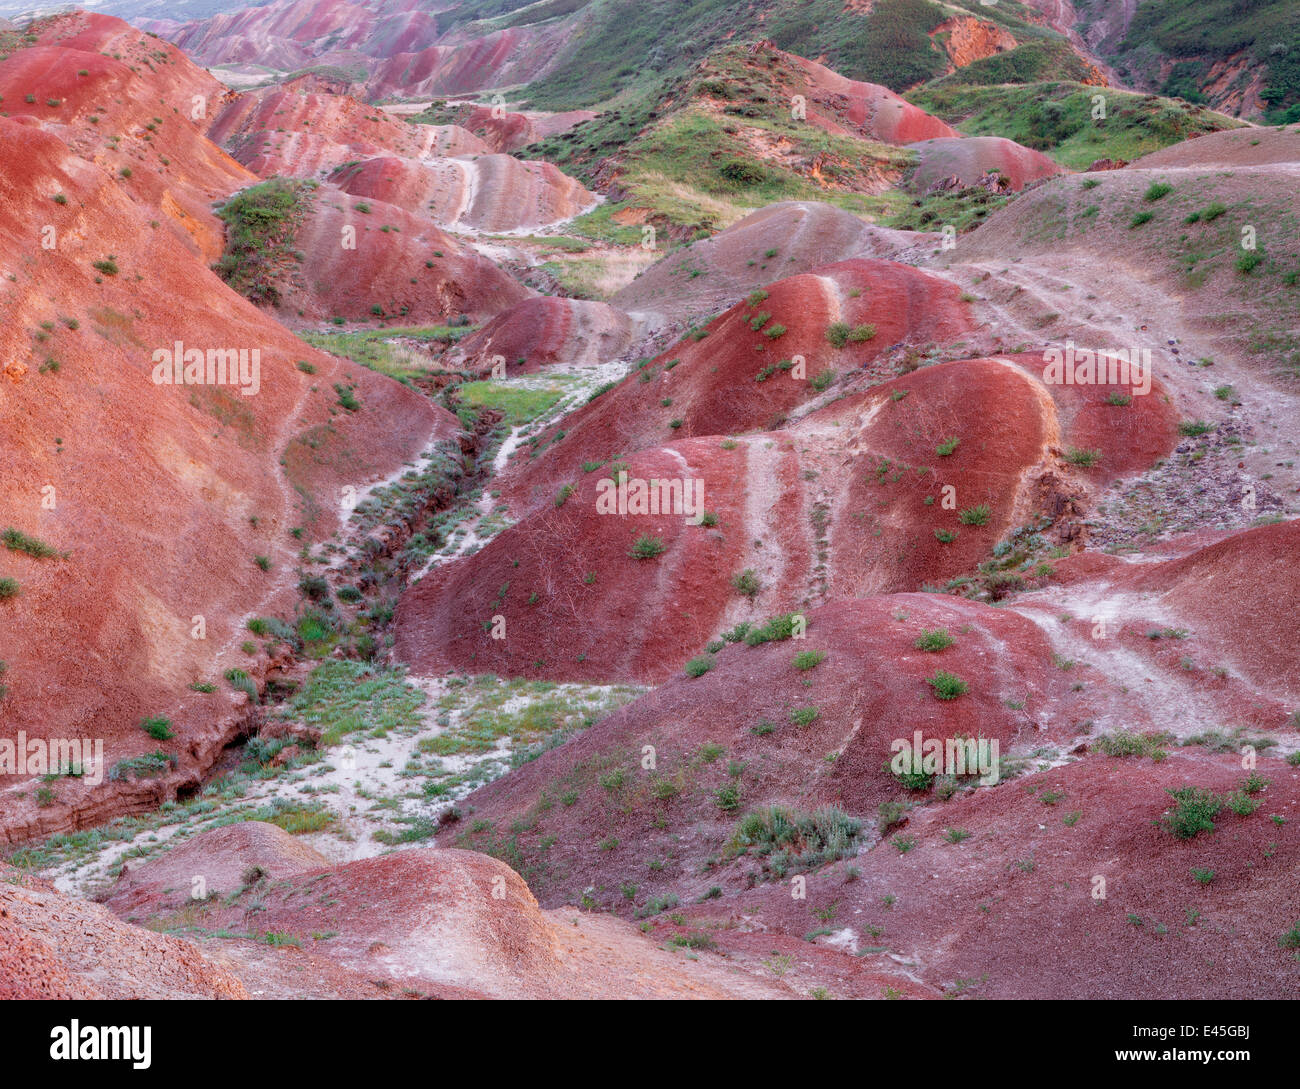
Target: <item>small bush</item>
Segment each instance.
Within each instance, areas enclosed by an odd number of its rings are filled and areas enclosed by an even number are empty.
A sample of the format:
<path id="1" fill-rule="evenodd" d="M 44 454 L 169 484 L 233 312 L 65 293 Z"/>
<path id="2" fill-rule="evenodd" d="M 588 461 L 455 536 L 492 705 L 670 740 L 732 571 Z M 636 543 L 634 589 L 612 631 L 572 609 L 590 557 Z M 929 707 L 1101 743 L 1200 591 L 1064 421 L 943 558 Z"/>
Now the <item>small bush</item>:
<path id="1" fill-rule="evenodd" d="M 991 510 L 988 504 L 979 505 L 959 512 L 959 521 L 965 525 L 982 526 L 988 523 L 991 515 Z"/>
<path id="2" fill-rule="evenodd" d="M 1148 222 L 1154 217 L 1154 213 L 1147 211 L 1143 211 L 1135 214 L 1130 222 L 1130 229 L 1134 229 Z"/>
<path id="3" fill-rule="evenodd" d="M 1151 203 L 1159 200 L 1173 191 L 1173 185 L 1163 182 L 1153 182 L 1144 194 L 1144 200 Z"/>
<path id="4" fill-rule="evenodd" d="M 171 740 L 175 735 L 172 729 L 170 720 L 164 717 L 155 717 L 142 720 L 141 727 L 150 738 L 159 741 Z"/>
<path id="5" fill-rule="evenodd" d="M 950 437 L 939 444 L 936 448 L 936 455 L 943 457 L 950 456 L 955 450 L 961 441 L 958 437 Z"/>
<path id="6" fill-rule="evenodd" d="M 797 653 L 793 660 L 794 669 L 801 671 L 806 671 L 818 666 L 826 657 L 826 652 L 821 650 L 810 650 Z"/>
<path id="7" fill-rule="evenodd" d="M 942 627 L 931 630 L 924 629 L 913 645 L 916 649 L 929 652 L 939 652 L 954 644 L 955 640 L 949 633 L 946 627 Z"/>
<path id="8" fill-rule="evenodd" d="M 1082 449 L 1070 448 L 1065 455 L 1065 460 L 1072 465 L 1087 468 L 1095 467 L 1101 461 L 1101 451 L 1094 449 Z"/>
<path id="9" fill-rule="evenodd" d="M 954 674 L 940 670 L 926 680 L 937 698 L 944 701 L 952 700 L 957 698 L 968 690 L 968 684 Z"/>
<path id="10" fill-rule="evenodd" d="M 631 558 L 641 560 L 654 558 L 665 552 L 665 546 L 661 538 L 642 534 L 634 543 L 628 554 Z"/>
<path id="11" fill-rule="evenodd" d="M 1162 818 L 1166 830 L 1179 839 L 1191 839 L 1201 832 L 1212 832 L 1216 829 L 1213 820 L 1223 806 L 1223 799 L 1213 792 L 1202 788 L 1187 786 L 1177 790 L 1171 789 L 1165 790 L 1174 800 L 1175 806 L 1164 814 Z"/>
<path id="12" fill-rule="evenodd" d="M 748 568 L 734 575 L 731 580 L 731 585 L 738 593 L 752 599 L 761 591 L 761 583 L 756 573 L 753 569 Z"/>
<path id="13" fill-rule="evenodd" d="M 716 663 L 716 659 L 711 655 L 706 654 L 689 660 L 684 667 L 687 677 L 698 678 L 712 669 Z"/>

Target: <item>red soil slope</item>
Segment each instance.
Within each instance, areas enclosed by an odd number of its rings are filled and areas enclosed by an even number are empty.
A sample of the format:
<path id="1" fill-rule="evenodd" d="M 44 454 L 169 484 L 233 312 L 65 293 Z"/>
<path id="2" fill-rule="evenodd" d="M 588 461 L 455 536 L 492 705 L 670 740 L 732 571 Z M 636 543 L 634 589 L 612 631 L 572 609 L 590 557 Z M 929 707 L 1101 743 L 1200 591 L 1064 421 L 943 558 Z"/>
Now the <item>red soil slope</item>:
<path id="1" fill-rule="evenodd" d="M 358 197 L 371 197 L 429 215 L 436 223 L 449 229 L 475 229 L 494 232 L 536 228 L 577 215 L 592 208 L 597 198 L 549 162 L 521 160 L 501 154 L 479 156 L 417 160 L 392 156 L 372 158 L 338 171 L 331 177 L 346 191 Z"/>
<path id="2" fill-rule="evenodd" d="M 191 918 L 197 909 L 189 897 L 192 875 L 219 875 L 221 895 L 198 906 L 206 927 L 242 933 L 282 935 L 282 956 L 269 963 L 257 940 L 223 940 L 219 949 L 234 974 L 285 996 L 299 994 L 321 977 L 330 978 L 340 997 L 374 996 L 374 983 L 435 997 L 783 997 L 789 992 L 779 984 L 706 966 L 696 968 L 655 947 L 622 920 L 574 920 L 575 912 L 543 912 L 522 879 L 504 864 L 480 854 L 454 850 L 407 850 L 334 867 L 305 865 L 309 851 L 272 826 L 248 823 L 201 835 L 142 867 L 113 891 L 108 906 L 128 918 L 162 924 L 181 911 Z M 254 861 L 267 876 L 253 878 L 246 869 Z"/>
<path id="3" fill-rule="evenodd" d="M 1016 741 L 1048 738 L 1048 719 L 1007 707 L 1012 694 L 1037 708 L 1068 688 L 1035 624 L 1012 613 L 941 595 L 907 594 L 839 601 L 808 611 L 806 638 L 725 647 L 712 670 L 695 680 L 679 675 L 563 745 L 475 792 L 459 807 L 465 819 L 442 835 L 447 843 L 488 851 L 511 825 L 527 829 L 514 840 L 532 886 L 545 903 L 561 903 L 591 884 L 602 907 L 617 907 L 622 881 L 636 883 L 645 899 L 669 888 L 692 901 L 717 881 L 698 864 L 720 854 L 739 813 L 718 807 L 716 792 L 731 780 L 727 761 L 744 767 L 739 783 L 746 811 L 778 802 L 811 811 L 830 804 L 855 814 L 874 813 L 877 804 L 903 793 L 888 767 L 895 738 L 984 737 L 1007 749 Z M 941 668 L 968 680 L 970 692 L 949 703 L 935 699 L 926 680 Z M 956 641 L 937 655 L 913 647 L 923 629 L 947 628 Z M 540 796 L 577 793 L 577 801 L 546 817 L 534 806 Z M 797 652 L 824 651 L 825 659 L 805 674 L 791 664 Z M 643 860 L 661 855 L 674 859 L 667 868 L 646 874 Z M 809 707 L 818 711 L 810 725 L 793 722 L 791 713 Z M 546 852 L 537 851 L 540 837 L 563 830 Z M 727 760 L 700 755 L 705 745 L 726 752 Z M 642 762 L 647 746 L 653 746 L 655 767 L 648 769 Z M 601 787 L 611 775 L 620 781 L 612 790 Z M 671 846 L 689 826 L 689 842 Z M 598 851 L 600 839 L 616 845 Z"/>
<path id="4" fill-rule="evenodd" d="M 16 51 L 0 64 L 0 92 L 11 120 L 28 119 L 58 136 L 72 153 L 119 175 L 119 183 L 135 202 L 155 208 L 171 234 L 204 261 L 213 261 L 221 252 L 222 229 L 209 207 L 214 199 L 254 180 L 238 163 L 203 137 L 209 111 L 225 89 L 174 49 L 136 32 L 118 20 L 81 13 L 52 19 L 38 39 L 44 43 Z M 195 101 L 202 105 L 203 115 L 193 121 Z M 100 48 L 118 53 L 122 60 L 99 53 Z"/>
<path id="5" fill-rule="evenodd" d="M 816 62 L 777 50 L 770 49 L 782 62 L 803 74 L 809 120 L 831 131 L 854 135 L 866 135 L 886 143 L 900 145 L 940 137 L 959 137 L 959 133 L 944 122 L 905 100 L 884 86 L 849 79 Z"/>
<path id="6" fill-rule="evenodd" d="M 245 999 L 250 996 L 236 977 L 208 960 L 187 941 L 124 924 L 103 906 L 60 895 L 50 885 L 0 866 L 0 999 Z"/>
<path id="7" fill-rule="evenodd" d="M 667 256 L 640 273 L 633 282 L 611 297 L 611 302 L 627 310 L 659 311 L 676 321 L 691 320 L 732 305 L 756 288 L 765 287 L 775 279 L 805 272 L 828 263 L 862 257 L 898 258 L 906 251 L 933 242 L 936 236 L 876 227 L 833 205 L 810 202 L 777 202 L 750 214 L 729 228 Z M 705 270 L 706 276 L 690 276 L 690 269 Z M 772 249 L 778 250 L 775 258 L 765 256 Z"/>
<path id="8" fill-rule="evenodd" d="M 998 172 L 1007 179 L 1006 187 L 1018 192 L 1029 183 L 1064 173 L 1064 169 L 1043 154 L 1001 137 L 965 137 L 926 140 L 911 145 L 919 156 L 918 164 L 907 180 L 908 187 L 917 192 L 928 192 L 939 186 L 960 187 L 975 185 L 989 172 Z"/>
<path id="9" fill-rule="evenodd" d="M 476 154 L 488 146 L 462 127 L 405 124 L 348 96 L 319 93 L 298 93 L 275 89 L 239 98 L 225 109 L 212 128 L 211 137 L 227 146 L 235 157 L 264 178 L 276 174 L 304 178 L 329 178 L 354 195 L 398 205 L 443 227 L 504 231 L 533 228 L 575 215 L 593 206 L 596 198 L 550 163 L 521 161 L 505 154 Z"/>
<path id="10" fill-rule="evenodd" d="M 936 365 L 833 401 L 785 430 L 753 433 L 726 444 L 715 434 L 627 454 L 631 444 L 593 455 L 585 422 L 568 431 L 552 456 L 598 466 L 575 465 L 566 478 L 535 468 L 553 486 L 539 493 L 534 511 L 472 556 L 431 573 L 408 592 L 397 613 L 395 654 L 422 672 L 449 669 L 595 681 L 636 680 L 657 684 L 727 627 L 839 597 L 916 590 L 972 570 L 1011 529 L 1046 516 L 1049 523 L 1078 511 L 1089 490 L 1085 469 L 1076 474 L 1062 459 L 1079 412 L 1058 414 L 1052 388 L 1010 361 L 986 359 Z M 622 454 L 630 480 L 683 479 L 703 482 L 703 507 L 717 517 L 714 525 L 688 525 L 684 508 L 676 513 L 610 512 L 597 504 L 615 452 Z M 1118 418 L 1115 426 L 1094 435 L 1102 457 L 1121 459 L 1140 424 Z M 1136 409 L 1157 433 L 1173 424 L 1158 394 Z M 745 568 L 754 570 L 761 588 L 751 599 L 738 595 L 729 580 Z M 628 554 L 642 534 L 662 541 L 662 554 L 641 560 Z M 986 506 L 984 521 L 963 521 L 958 513 Z M 493 631 L 494 617 L 504 617 L 504 638 Z M 954 438 L 960 441 L 942 455 L 939 446 Z M 515 479 L 533 483 L 525 468 Z"/>
<path id="11" fill-rule="evenodd" d="M 1300 163 L 1300 127 L 1293 125 L 1286 128 L 1264 126 L 1213 133 L 1172 145 L 1135 161 L 1132 167 L 1144 169 L 1165 168 L 1234 168 L 1285 163 Z"/>
<path id="12" fill-rule="evenodd" d="M 949 342 L 970 330 L 967 310 L 954 286 L 909 266 L 881 260 L 850 260 L 778 280 L 711 321 L 702 340 L 689 335 L 645 367 L 561 423 L 567 437 L 524 465 L 517 462 L 502 480 L 502 491 L 520 504 L 551 500 L 560 484 L 578 475 L 582 464 L 692 435 L 723 435 L 776 426 L 796 406 L 818 395 L 810 381 L 830 368 L 844 374 L 866 365 L 897 343 Z M 836 348 L 827 338 L 827 330 L 835 323 L 875 327 L 871 338 Z M 802 379 L 777 366 L 798 356 L 806 361 Z M 675 430 L 669 426 L 674 418 L 683 422 Z"/>
<path id="13" fill-rule="evenodd" d="M 12 526 L 68 555 L 41 559 L 7 549 L 0 553 L 0 576 L 17 580 L 19 595 L 0 601 L 0 660 L 6 661 L 5 733 L 25 730 L 29 738 L 103 738 L 107 765 L 162 747 L 179 765 L 158 779 L 60 780 L 54 803 L 38 809 L 25 777 L 10 780 L 0 810 L 0 839 L 28 837 L 159 801 L 196 779 L 238 729 L 244 698 L 223 687 L 211 695 L 188 690 L 190 682 L 213 681 L 230 665 L 257 671 L 265 666 L 237 652 L 244 616 L 266 611 L 294 582 L 292 526 L 306 527 L 309 539 L 336 527 L 338 487 L 360 485 L 388 474 L 437 435 L 453 435 L 456 423 L 414 392 L 376 374 L 312 350 L 219 281 L 187 233 L 169 227 L 183 216 L 170 185 L 153 204 L 142 166 L 123 179 L 113 155 L 78 156 L 63 139 L 88 140 L 89 117 L 82 128 L 43 118 L 0 119 L 0 276 L 0 350 L 8 361 L 0 386 L 0 453 L 11 485 L 0 499 L 0 526 Z M 161 386 L 153 381 L 154 353 L 181 341 L 186 348 L 259 351 L 260 387 L 251 397 L 228 385 Z M 244 182 L 241 169 L 212 148 L 189 178 L 175 158 L 172 167 L 196 193 L 217 188 L 211 164 L 229 171 L 229 191 Z M 138 101 L 162 100 L 173 76 L 141 70 Z M 170 717 L 177 739 L 163 746 L 140 730 L 141 718 Z M 361 410 L 344 412 L 333 390 L 336 383 L 352 385 Z M 159 133 L 190 124 L 169 115 Z M 67 67 L 75 76 L 83 54 L 73 53 Z M 20 50 L 2 68 L 28 63 Z M 294 364 L 301 359 L 316 368 L 310 376 Z"/>
<path id="14" fill-rule="evenodd" d="M 417 125 L 391 119 L 385 112 L 347 95 L 314 92 L 304 93 L 277 87 L 236 97 L 219 114 L 209 134 L 211 139 L 228 147 L 236 157 L 262 175 L 278 173 L 304 177 L 358 158 L 387 153 L 416 157 L 483 153 L 490 149 L 478 137 L 458 126 Z"/>
<path id="15" fill-rule="evenodd" d="M 289 324 L 315 324 L 335 316 L 358 321 L 371 321 L 378 305 L 385 316 L 410 324 L 441 324 L 462 314 L 478 322 L 529 298 L 533 292 L 486 259 L 434 226 L 429 219 L 377 200 L 362 203 L 330 184 L 317 189 L 292 244 L 305 257 L 279 284 L 282 318 Z M 353 229 L 354 248 L 343 246 L 344 230 Z"/>
<path id="16" fill-rule="evenodd" d="M 492 107 L 480 106 L 472 109 L 463 120 L 464 127 L 486 142 L 492 151 L 510 153 L 526 145 L 567 131 L 577 125 L 598 116 L 591 110 L 576 110 L 557 113 L 528 113 L 512 112 Z"/>
<path id="17" fill-rule="evenodd" d="M 366 96 L 446 94 L 527 83 L 545 71 L 570 31 L 570 20 L 556 20 L 541 26 L 514 28 L 479 36 L 463 28 L 441 34 L 438 15 L 418 0 L 389 0 L 363 5 L 347 0 L 283 0 L 275 3 L 220 14 L 183 24 L 170 20 L 142 20 L 143 25 L 168 37 L 203 65 L 252 64 L 289 72 L 317 65 L 361 65 L 371 73 L 366 84 Z"/>
<path id="18" fill-rule="evenodd" d="M 632 339 L 635 325 L 626 313 L 606 303 L 555 297 L 534 297 L 522 302 L 494 318 L 460 343 L 450 357 L 452 365 L 477 372 L 490 371 L 498 357 L 504 360 L 507 374 L 532 373 L 549 366 L 589 366 L 618 359 L 625 353 Z"/>
<path id="19" fill-rule="evenodd" d="M 792 900 L 788 879 L 687 909 L 689 928 L 708 930 L 733 963 L 780 949 L 797 957 L 796 979 L 823 984 L 832 995 L 878 998 L 884 994 L 875 973 L 902 960 L 934 996 L 964 994 L 982 998 L 1219 999 L 1289 998 L 1295 995 L 1295 960 L 1280 940 L 1300 918 L 1291 888 L 1300 853 L 1300 772 L 1275 757 L 1261 757 L 1259 771 L 1268 780 L 1258 812 L 1242 817 L 1225 808 L 1215 820 L 1217 831 L 1180 841 L 1158 824 L 1172 802 L 1166 791 L 1193 785 L 1228 794 L 1246 778 L 1236 755 L 1213 756 L 1194 750 L 1175 750 L 1165 761 L 1088 755 L 1083 760 L 914 811 L 902 832 L 916 844 L 904 854 L 888 842 L 808 875 L 806 900 Z M 736 888 L 760 860 L 745 858 L 697 880 Z M 810 946 L 803 936 L 822 927 L 833 932 Z M 1213 871 L 1211 885 L 1197 884 L 1192 869 Z M 948 829 L 967 831 L 969 838 L 951 843 Z M 602 834 L 595 826 L 585 833 L 590 842 Z"/>

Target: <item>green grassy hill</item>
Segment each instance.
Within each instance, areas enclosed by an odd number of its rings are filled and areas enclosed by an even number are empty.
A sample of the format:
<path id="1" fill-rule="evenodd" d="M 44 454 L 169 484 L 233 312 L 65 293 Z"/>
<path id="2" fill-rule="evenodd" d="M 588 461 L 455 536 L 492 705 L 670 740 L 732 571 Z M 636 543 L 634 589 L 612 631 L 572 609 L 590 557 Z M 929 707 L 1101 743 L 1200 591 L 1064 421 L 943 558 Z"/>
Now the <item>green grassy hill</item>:
<path id="1" fill-rule="evenodd" d="M 1016 86 L 973 87 L 940 81 L 909 93 L 905 97 L 970 136 L 1004 136 L 1048 155 L 1064 166 L 1078 170 L 1101 158 L 1132 160 L 1193 136 L 1241 126 L 1243 122 L 1185 102 L 1069 82 L 1047 82 Z M 1093 120 L 1094 98 L 1099 93 L 1105 97 L 1106 119 Z"/>

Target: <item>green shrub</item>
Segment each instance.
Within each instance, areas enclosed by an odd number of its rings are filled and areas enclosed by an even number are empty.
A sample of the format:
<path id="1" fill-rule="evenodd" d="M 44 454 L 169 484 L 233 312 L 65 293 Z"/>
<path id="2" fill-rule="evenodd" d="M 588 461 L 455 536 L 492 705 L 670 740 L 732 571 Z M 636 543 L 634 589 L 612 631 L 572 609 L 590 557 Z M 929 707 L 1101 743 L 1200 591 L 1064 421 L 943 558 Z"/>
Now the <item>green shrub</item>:
<path id="1" fill-rule="evenodd" d="M 632 558 L 640 560 L 655 558 L 665 551 L 665 546 L 661 538 L 643 534 L 637 538 L 628 554 Z"/>
<path id="2" fill-rule="evenodd" d="M 1212 832 L 1216 829 L 1213 820 L 1223 806 L 1222 798 L 1210 790 L 1189 786 L 1177 789 L 1165 789 L 1174 800 L 1175 806 L 1162 816 L 1165 829 L 1179 839 L 1191 839 L 1201 832 Z"/>
<path id="3" fill-rule="evenodd" d="M 942 627 L 931 630 L 924 629 L 913 645 L 916 649 L 929 652 L 936 652 L 941 651 L 954 644 L 955 640 L 949 633 L 946 627 Z"/>
<path id="4" fill-rule="evenodd" d="M 991 515 L 991 510 L 988 504 L 979 505 L 959 512 L 959 519 L 962 524 L 967 525 L 982 526 L 988 523 Z"/>
<path id="5" fill-rule="evenodd" d="M 0 535 L 0 539 L 7 548 L 13 551 L 19 551 L 36 558 L 48 558 L 60 556 L 58 550 L 40 540 L 30 537 L 13 527 L 9 527 Z"/>
<path id="6" fill-rule="evenodd" d="M 716 659 L 711 655 L 706 654 L 689 660 L 685 666 L 685 672 L 688 677 L 697 678 L 712 669 L 716 663 Z"/>
<path id="7" fill-rule="evenodd" d="M 826 652 L 821 650 L 810 650 L 797 653 L 793 660 L 794 669 L 801 671 L 810 670 L 826 659 Z"/>
<path id="8" fill-rule="evenodd" d="M 811 724 L 820 714 L 819 709 L 814 706 L 803 707 L 790 711 L 790 720 L 796 725 L 801 727 L 805 727 Z"/>
<path id="9" fill-rule="evenodd" d="M 755 597 L 761 590 L 761 584 L 755 570 L 748 568 L 734 575 L 731 580 L 731 584 L 736 591 L 742 595 L 751 598 Z"/>
<path id="10" fill-rule="evenodd" d="M 802 614 L 792 613 L 776 616 L 771 618 L 761 626 L 748 628 L 744 636 L 744 641 L 747 646 L 755 646 L 770 641 L 780 641 L 791 638 L 794 632 L 795 619 Z"/>
<path id="11" fill-rule="evenodd" d="M 0 579 L 0 600 L 11 598 L 18 595 L 20 589 L 17 581 L 10 577 L 4 577 Z"/>
<path id="12" fill-rule="evenodd" d="M 968 690 L 968 684 L 954 674 L 940 670 L 926 680 L 937 698 L 944 701 L 952 700 L 957 698 Z"/>
<path id="13" fill-rule="evenodd" d="M 148 736 L 154 740 L 163 741 L 172 739 L 175 735 L 169 719 L 164 717 L 153 717 L 142 720 L 141 727 Z"/>
<path id="14" fill-rule="evenodd" d="M 958 437 L 950 437 L 936 446 L 936 455 L 943 457 L 950 456 L 955 450 L 961 441 Z"/>
<path id="15" fill-rule="evenodd" d="M 1146 191 L 1144 195 L 1144 200 L 1150 203 L 1154 203 L 1173 191 L 1173 185 L 1163 182 L 1153 182 Z"/>

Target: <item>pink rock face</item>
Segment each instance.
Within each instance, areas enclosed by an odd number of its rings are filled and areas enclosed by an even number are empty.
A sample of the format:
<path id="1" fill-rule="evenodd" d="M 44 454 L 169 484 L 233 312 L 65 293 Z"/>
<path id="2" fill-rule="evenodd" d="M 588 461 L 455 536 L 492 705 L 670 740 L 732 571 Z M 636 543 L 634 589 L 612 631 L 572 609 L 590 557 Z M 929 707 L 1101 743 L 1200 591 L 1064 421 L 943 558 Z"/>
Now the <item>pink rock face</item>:
<path id="1" fill-rule="evenodd" d="M 926 140 L 909 145 L 919 156 L 918 164 L 908 180 L 909 189 L 924 193 L 941 183 L 956 179 L 955 188 L 978 184 L 989 172 L 997 172 L 1007 179 L 1006 187 L 1017 192 L 1030 183 L 1065 173 L 1063 168 L 1046 156 L 1008 139 L 997 137 L 963 137 Z"/>

